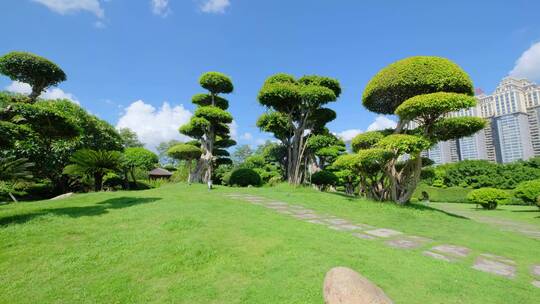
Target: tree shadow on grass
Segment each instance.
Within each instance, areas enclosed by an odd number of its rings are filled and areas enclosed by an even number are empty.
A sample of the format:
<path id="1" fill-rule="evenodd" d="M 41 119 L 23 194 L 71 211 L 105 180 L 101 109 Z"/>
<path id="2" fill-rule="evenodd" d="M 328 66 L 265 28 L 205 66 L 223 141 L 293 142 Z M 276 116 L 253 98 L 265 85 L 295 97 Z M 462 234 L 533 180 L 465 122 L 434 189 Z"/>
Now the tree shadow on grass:
<path id="1" fill-rule="evenodd" d="M 417 210 L 426 211 L 432 211 L 442 213 L 448 216 L 454 217 L 456 218 L 470 220 L 469 218 L 456 214 L 439 209 L 428 206 L 415 203 L 411 203 L 401 206 L 396 204 L 394 205 L 404 208 L 409 208 Z M 363 200 L 374 203 L 382 203 L 380 204 L 386 203 L 393 204 L 393 202 L 385 202 L 373 201 L 362 197 L 356 196 L 351 196 L 344 193 L 338 192 L 328 192 L 330 193 L 345 198 L 350 201 Z"/>
<path id="2" fill-rule="evenodd" d="M 72 218 L 75 218 L 87 216 L 96 216 L 105 214 L 109 212 L 108 210 L 125 208 L 137 205 L 149 203 L 161 200 L 161 198 L 156 198 L 150 197 L 146 198 L 130 197 L 118 197 L 99 202 L 94 205 L 59 208 L 49 208 L 40 210 L 36 212 L 5 217 L 0 219 L 0 227 L 12 224 L 21 224 L 29 221 L 35 218 L 48 215 L 63 216 L 68 216 Z"/>
<path id="3" fill-rule="evenodd" d="M 540 213 L 540 209 L 532 209 L 528 210 L 513 210 L 510 212 L 533 212 Z"/>

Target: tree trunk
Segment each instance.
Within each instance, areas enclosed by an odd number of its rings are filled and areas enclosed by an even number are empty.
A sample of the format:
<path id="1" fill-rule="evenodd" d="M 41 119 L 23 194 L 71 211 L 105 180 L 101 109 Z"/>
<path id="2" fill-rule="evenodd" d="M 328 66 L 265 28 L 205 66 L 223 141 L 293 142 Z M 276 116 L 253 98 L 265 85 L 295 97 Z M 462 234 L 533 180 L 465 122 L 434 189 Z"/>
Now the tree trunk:
<path id="1" fill-rule="evenodd" d="M 192 160 L 187 160 L 186 163 L 187 161 L 188 176 L 188 180 L 187 180 L 189 185 L 191 185 L 192 180 L 191 179 L 192 175 L 191 172 Z"/>
<path id="2" fill-rule="evenodd" d="M 11 192 L 8 192 L 8 194 L 13 201 L 14 203 L 18 203 L 18 201 L 15 197 Z"/>
<path id="3" fill-rule="evenodd" d="M 103 179 L 103 174 L 97 173 L 95 173 L 94 176 L 94 188 L 95 192 L 97 192 L 101 191 L 102 187 Z"/>
<path id="4" fill-rule="evenodd" d="M 32 91 L 30 95 L 28 96 L 30 100 L 30 103 L 34 103 L 36 102 L 38 97 L 40 96 L 44 89 L 44 87 L 39 85 L 36 85 L 32 86 Z"/>

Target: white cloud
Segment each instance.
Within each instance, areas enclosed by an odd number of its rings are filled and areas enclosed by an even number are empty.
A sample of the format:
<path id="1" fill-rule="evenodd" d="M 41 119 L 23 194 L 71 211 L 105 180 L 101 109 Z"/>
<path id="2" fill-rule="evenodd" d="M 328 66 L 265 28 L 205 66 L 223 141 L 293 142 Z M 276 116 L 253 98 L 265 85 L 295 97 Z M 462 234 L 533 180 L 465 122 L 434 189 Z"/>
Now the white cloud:
<path id="1" fill-rule="evenodd" d="M 537 42 L 524 52 L 516 62 L 514 68 L 510 71 L 509 75 L 515 77 L 522 78 L 526 78 L 535 81 L 540 81 L 540 42 Z"/>
<path id="2" fill-rule="evenodd" d="M 169 103 L 165 102 L 162 104 L 161 108 L 157 109 L 141 100 L 134 102 L 126 108 L 124 113 L 120 118 L 116 126 L 118 128 L 128 128 L 132 130 L 137 134 L 140 141 L 146 144 L 147 148 L 154 149 L 159 143 L 175 139 L 184 141 L 189 139 L 188 137 L 180 134 L 178 130 L 180 126 L 188 123 L 192 115 L 190 111 L 185 109 L 182 105 L 171 107 Z"/>
<path id="3" fill-rule="evenodd" d="M 253 135 L 251 133 L 247 132 L 243 134 L 242 135 L 240 138 L 246 140 L 251 140 L 253 139 Z"/>
<path id="4" fill-rule="evenodd" d="M 40 98 L 47 99 L 67 99 L 77 104 L 81 104 L 74 95 L 70 93 L 65 92 L 59 88 L 51 88 L 48 89 L 40 95 Z M 4 89 L 13 93 L 26 94 L 30 94 L 32 90 L 30 85 L 28 84 L 16 81 L 14 81 Z"/>
<path id="5" fill-rule="evenodd" d="M 238 125 L 234 119 L 230 124 L 228 124 L 230 131 L 230 137 L 235 140 L 239 139 L 238 138 Z"/>
<path id="6" fill-rule="evenodd" d="M 376 117 L 375 121 L 368 126 L 367 131 L 383 130 L 389 128 L 395 128 L 397 124 L 396 122 L 384 116 L 380 115 Z"/>
<path id="7" fill-rule="evenodd" d="M 87 11 L 92 13 L 99 18 L 104 18 L 104 11 L 101 6 L 99 0 L 32 0 L 43 5 L 44 5 L 52 11 L 63 15 L 76 12 L 83 11 Z"/>
<path id="8" fill-rule="evenodd" d="M 339 137 L 345 141 L 350 141 L 357 135 L 363 132 L 359 129 L 350 129 L 334 134 Z"/>
<path id="9" fill-rule="evenodd" d="M 151 0 L 151 4 L 152 12 L 157 15 L 164 17 L 166 17 L 171 11 L 169 7 L 169 0 Z"/>
<path id="10" fill-rule="evenodd" d="M 395 128 L 397 124 L 396 122 L 384 116 L 380 115 L 375 118 L 375 121 L 368 126 L 367 131 L 383 130 L 389 128 Z M 350 141 L 359 134 L 363 133 L 363 131 L 359 129 L 348 129 L 334 134 L 339 137 L 345 141 Z"/>
<path id="11" fill-rule="evenodd" d="M 206 13 L 224 13 L 226 9 L 226 8 L 230 6 L 230 0 L 205 0 L 201 5 L 200 7 L 201 11 L 202 11 Z"/>

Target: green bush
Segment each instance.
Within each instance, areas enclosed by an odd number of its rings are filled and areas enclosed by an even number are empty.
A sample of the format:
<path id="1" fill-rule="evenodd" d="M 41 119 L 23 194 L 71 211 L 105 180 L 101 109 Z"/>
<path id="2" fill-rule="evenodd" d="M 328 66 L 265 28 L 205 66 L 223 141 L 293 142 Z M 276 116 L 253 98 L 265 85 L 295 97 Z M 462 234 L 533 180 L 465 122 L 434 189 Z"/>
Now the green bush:
<path id="1" fill-rule="evenodd" d="M 507 204 L 510 200 L 510 195 L 505 191 L 500 189 L 492 188 L 482 188 L 471 191 L 467 196 L 467 199 L 472 203 L 479 204 L 485 209 L 491 210 L 496 209 L 499 204 Z"/>
<path id="2" fill-rule="evenodd" d="M 321 189 L 323 190 L 327 188 L 328 186 L 332 186 L 337 184 L 339 180 L 337 176 L 333 173 L 329 171 L 322 170 L 312 174 L 311 179 L 311 183 L 317 186 Z"/>
<path id="3" fill-rule="evenodd" d="M 243 168 L 235 170 L 231 174 L 229 180 L 229 184 L 234 186 L 238 186 L 245 187 L 249 185 L 254 186 L 259 186 L 261 183 L 261 178 L 257 172 L 252 169 Z"/>
<path id="4" fill-rule="evenodd" d="M 103 179 L 103 186 L 106 188 L 110 190 L 121 188 L 124 182 L 123 178 L 118 175 L 118 174 L 110 172 L 105 175 Z"/>
<path id="5" fill-rule="evenodd" d="M 521 183 L 514 189 L 513 194 L 516 198 L 520 199 L 526 203 L 531 205 L 536 203 L 539 195 L 540 197 L 540 179 L 535 180 L 527 181 Z"/>

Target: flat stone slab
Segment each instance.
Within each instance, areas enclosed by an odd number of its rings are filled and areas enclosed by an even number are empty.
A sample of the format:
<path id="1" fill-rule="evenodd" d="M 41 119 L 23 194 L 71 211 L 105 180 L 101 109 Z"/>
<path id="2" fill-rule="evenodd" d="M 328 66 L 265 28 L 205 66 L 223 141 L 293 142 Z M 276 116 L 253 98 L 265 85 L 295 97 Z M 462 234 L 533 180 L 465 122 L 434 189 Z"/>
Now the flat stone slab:
<path id="1" fill-rule="evenodd" d="M 474 269 L 485 272 L 510 278 L 515 277 L 516 273 L 516 267 L 512 265 L 507 264 L 497 260 L 491 259 L 481 256 L 476 259 L 475 264 L 471 267 Z"/>
<path id="2" fill-rule="evenodd" d="M 289 207 L 289 204 L 282 202 L 270 201 L 272 202 L 268 202 L 267 205 L 270 206 L 284 206 Z"/>
<path id="3" fill-rule="evenodd" d="M 337 225 L 341 225 L 350 224 L 350 222 L 344 219 L 336 218 L 329 218 L 325 220 L 330 224 Z"/>
<path id="4" fill-rule="evenodd" d="M 531 282 L 532 285 L 538 288 L 540 288 L 540 281 L 536 280 L 535 280 Z"/>
<path id="5" fill-rule="evenodd" d="M 454 245 L 444 244 L 443 245 L 439 245 L 432 248 L 431 250 L 448 255 L 450 255 L 458 257 L 465 257 L 470 253 L 470 249 L 465 247 L 458 246 Z"/>
<path id="6" fill-rule="evenodd" d="M 495 260 L 499 262 L 511 265 L 516 265 L 516 262 L 512 260 L 505 257 L 495 255 L 486 253 L 482 254 L 481 255 L 481 256 L 489 259 Z"/>
<path id="7" fill-rule="evenodd" d="M 531 274 L 533 274 L 535 276 L 540 276 L 540 265 L 533 265 L 531 268 Z"/>
<path id="8" fill-rule="evenodd" d="M 378 237 L 387 238 L 403 234 L 402 232 L 390 229 L 382 228 L 378 229 L 366 231 L 365 232 L 365 233 Z"/>
<path id="9" fill-rule="evenodd" d="M 403 237 L 391 240 L 385 242 L 386 245 L 396 248 L 403 249 L 411 249 L 420 247 L 431 240 L 426 238 L 415 236 L 405 236 L 407 237 Z"/>
<path id="10" fill-rule="evenodd" d="M 442 254 L 437 253 L 429 251 L 424 251 L 423 254 L 424 255 L 432 258 L 449 262 L 453 261 L 454 259 L 450 257 L 446 256 Z"/>
<path id="11" fill-rule="evenodd" d="M 293 215 L 295 218 L 302 219 L 319 219 L 320 217 L 318 215 L 314 214 L 297 214 Z"/>
<path id="12" fill-rule="evenodd" d="M 317 219 L 310 219 L 305 222 L 307 222 L 315 224 L 324 225 L 325 223 L 324 221 Z"/>
<path id="13" fill-rule="evenodd" d="M 370 240 L 375 239 L 375 237 L 367 234 L 361 233 L 353 233 L 352 235 L 357 238 L 362 239 Z"/>

